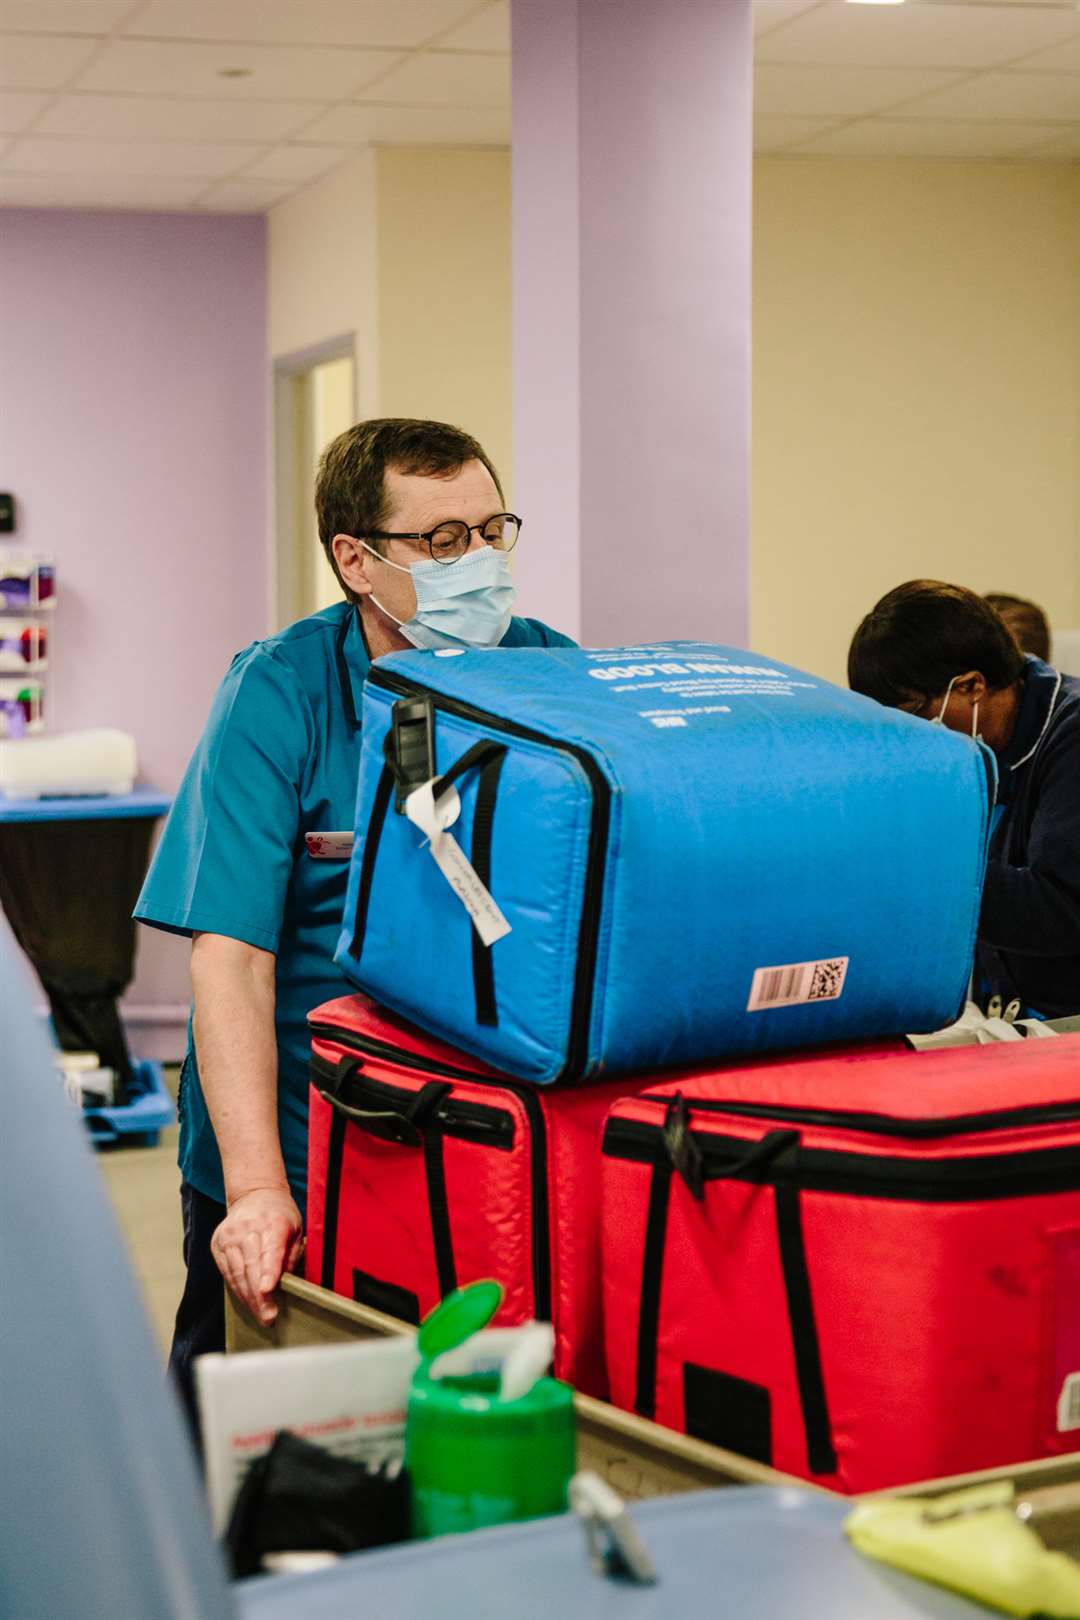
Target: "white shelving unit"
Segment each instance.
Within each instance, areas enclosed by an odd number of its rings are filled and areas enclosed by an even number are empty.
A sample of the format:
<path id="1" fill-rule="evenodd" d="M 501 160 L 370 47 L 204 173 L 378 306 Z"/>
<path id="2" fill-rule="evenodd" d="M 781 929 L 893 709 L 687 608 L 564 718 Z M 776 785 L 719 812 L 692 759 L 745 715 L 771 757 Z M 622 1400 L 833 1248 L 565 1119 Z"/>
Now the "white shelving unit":
<path id="1" fill-rule="evenodd" d="M 0 551 L 0 739 L 36 734 L 44 729 L 45 687 L 51 631 L 50 617 L 56 605 L 54 566 L 50 558 L 7 549 Z"/>

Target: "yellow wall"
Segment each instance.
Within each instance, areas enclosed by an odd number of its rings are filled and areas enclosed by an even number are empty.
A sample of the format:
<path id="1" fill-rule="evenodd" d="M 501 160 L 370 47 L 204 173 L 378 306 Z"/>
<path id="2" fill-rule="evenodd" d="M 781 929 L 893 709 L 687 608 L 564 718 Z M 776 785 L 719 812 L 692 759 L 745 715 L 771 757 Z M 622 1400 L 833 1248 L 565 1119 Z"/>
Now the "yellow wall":
<path id="1" fill-rule="evenodd" d="M 854 625 L 882 592 L 920 573 L 1033 596 L 1060 628 L 1080 623 L 1080 166 L 760 159 L 755 168 L 752 641 L 761 650 L 839 680 Z M 509 153 L 488 149 L 387 148 L 364 154 L 270 215 L 270 331 L 275 356 L 355 331 L 359 414 L 429 415 L 457 421 L 479 436 L 508 480 L 511 460 Z"/>
<path id="2" fill-rule="evenodd" d="M 419 416 L 455 422 L 479 438 L 500 472 L 508 498 L 511 463 L 510 253 L 510 158 L 507 150 L 382 148 L 377 159 L 377 201 L 378 325 L 380 349 L 380 414 Z"/>
<path id="3" fill-rule="evenodd" d="M 1080 623 L 1080 170 L 1064 166 L 758 160 L 755 177 L 752 637 L 754 647 L 832 678 L 842 679 L 849 636 L 863 613 L 890 587 L 919 574 L 1035 597 L 1059 626 Z"/>

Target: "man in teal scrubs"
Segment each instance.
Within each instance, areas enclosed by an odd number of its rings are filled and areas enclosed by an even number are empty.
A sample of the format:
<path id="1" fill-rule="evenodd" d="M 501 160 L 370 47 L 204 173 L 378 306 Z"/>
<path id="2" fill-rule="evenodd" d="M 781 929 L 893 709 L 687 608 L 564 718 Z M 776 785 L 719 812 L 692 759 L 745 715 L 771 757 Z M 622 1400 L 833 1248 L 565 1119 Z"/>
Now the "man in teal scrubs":
<path id="1" fill-rule="evenodd" d="M 371 660 L 405 647 L 574 645 L 538 621 L 512 617 L 513 587 L 506 559 L 522 525 L 506 506 L 496 471 L 476 440 L 445 423 L 390 419 L 360 423 L 330 444 L 321 461 L 316 492 L 320 539 L 348 599 L 244 650 L 231 663 L 183 782 L 134 914 L 142 921 L 192 938 L 193 1013 L 180 1090 L 180 1155 L 187 1278 L 169 1363 L 190 1406 L 193 1356 L 224 1347 L 222 1279 L 262 1322 L 273 1321 L 279 1276 L 300 1260 L 306 1173 L 309 1010 L 349 988 L 332 961 L 342 918 L 360 753 L 361 688 Z"/>

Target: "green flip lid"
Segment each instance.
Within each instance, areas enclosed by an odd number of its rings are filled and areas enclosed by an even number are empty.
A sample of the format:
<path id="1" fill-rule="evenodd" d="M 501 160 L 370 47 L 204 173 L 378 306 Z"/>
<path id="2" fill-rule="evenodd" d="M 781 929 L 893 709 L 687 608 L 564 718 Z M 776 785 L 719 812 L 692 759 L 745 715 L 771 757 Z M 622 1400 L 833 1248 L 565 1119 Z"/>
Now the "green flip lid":
<path id="1" fill-rule="evenodd" d="M 479 1281 L 452 1292 L 426 1318 L 419 1331 L 418 1347 L 422 1362 L 429 1363 L 448 1351 L 455 1349 L 473 1335 L 486 1327 L 499 1308 L 503 1298 L 503 1287 L 496 1281 Z"/>

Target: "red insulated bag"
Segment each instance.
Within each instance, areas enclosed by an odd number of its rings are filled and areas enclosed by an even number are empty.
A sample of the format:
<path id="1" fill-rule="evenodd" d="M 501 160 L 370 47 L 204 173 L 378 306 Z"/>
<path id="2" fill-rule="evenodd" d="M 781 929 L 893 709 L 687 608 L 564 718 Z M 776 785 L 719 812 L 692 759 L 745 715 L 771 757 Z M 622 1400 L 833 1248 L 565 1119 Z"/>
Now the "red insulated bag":
<path id="1" fill-rule="evenodd" d="M 313 1035 L 306 1271 L 309 1280 L 407 1321 L 419 1322 L 449 1290 L 480 1278 L 496 1278 L 506 1291 L 497 1323 L 511 1325 L 534 1317 L 553 1321 L 556 1332 L 556 1373 L 588 1394 L 605 1395 L 600 1267 L 600 1146 L 605 1119 L 613 1103 L 635 1089 L 632 1080 L 567 1089 L 538 1089 L 508 1078 L 382 1011 L 360 995 L 327 1002 L 308 1017 Z"/>
<path id="2" fill-rule="evenodd" d="M 615 1105 L 605 1131 L 603 1151 L 603 1260 L 608 1371 L 614 1403 L 666 1425 L 845 1492 L 859 1492 L 1080 1449 L 1080 1036 L 992 1046 L 775 1064 L 659 1088 Z"/>

